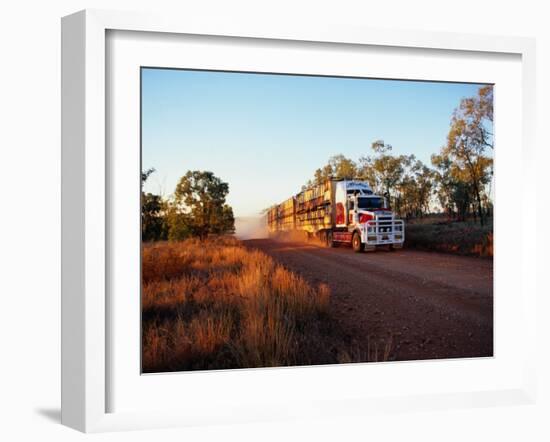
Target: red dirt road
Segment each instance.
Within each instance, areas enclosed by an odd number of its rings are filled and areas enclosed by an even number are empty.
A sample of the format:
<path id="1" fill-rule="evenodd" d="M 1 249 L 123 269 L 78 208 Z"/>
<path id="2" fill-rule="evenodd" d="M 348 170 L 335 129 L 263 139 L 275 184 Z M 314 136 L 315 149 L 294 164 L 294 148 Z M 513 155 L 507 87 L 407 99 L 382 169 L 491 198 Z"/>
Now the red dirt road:
<path id="1" fill-rule="evenodd" d="M 339 323 L 347 338 L 363 353 L 367 353 L 368 346 L 391 342 L 390 360 L 405 360 L 493 356 L 493 266 L 491 260 L 409 250 L 395 251 L 378 250 L 374 252 L 357 254 L 347 247 L 325 248 L 318 245 L 258 239 L 244 241 L 247 247 L 256 248 L 271 256 L 289 269 L 300 274 L 312 284 L 325 283 L 331 287 L 331 313 Z"/>

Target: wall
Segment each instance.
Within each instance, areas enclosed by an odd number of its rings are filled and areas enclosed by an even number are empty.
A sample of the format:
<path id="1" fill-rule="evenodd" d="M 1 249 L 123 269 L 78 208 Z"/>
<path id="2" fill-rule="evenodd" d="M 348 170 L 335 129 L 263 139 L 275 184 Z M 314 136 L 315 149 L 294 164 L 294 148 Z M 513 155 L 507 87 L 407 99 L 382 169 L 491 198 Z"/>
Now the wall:
<path id="1" fill-rule="evenodd" d="M 274 21 L 291 20 L 306 23 L 312 21 L 360 24 L 385 28 L 399 28 L 532 36 L 538 38 L 539 120 L 539 150 L 547 156 L 539 161 L 540 170 L 536 177 L 542 190 L 548 156 L 544 130 L 550 115 L 545 103 L 550 97 L 546 79 L 550 78 L 550 35 L 544 3 L 536 1 L 509 2 L 466 0 L 459 2 L 425 1 L 351 2 L 301 1 L 198 1 L 88 0 L 12 1 L 0 5 L 1 60 L 0 79 L 0 141 L 1 163 L 0 184 L 3 195 L 0 225 L 2 234 L 0 292 L 2 299 L 0 314 L 1 348 L 0 409 L 2 423 L 0 431 L 3 440 L 81 440 L 84 436 L 59 425 L 60 246 L 60 17 L 83 8 L 105 8 L 129 10 L 169 10 L 179 14 L 213 15 L 224 21 L 227 16 L 243 14 L 252 20 L 269 17 Z M 185 438 L 207 440 L 257 440 L 306 439 L 339 440 L 366 438 L 441 440 L 487 439 L 502 440 L 540 440 L 549 433 L 544 424 L 544 412 L 548 413 L 548 380 L 541 379 L 542 398 L 538 406 L 388 415 L 359 420 L 252 425 L 201 429 L 99 435 L 100 440 L 147 440 L 153 436 L 173 440 Z M 548 370 L 548 345 L 543 340 L 540 344 L 542 354 L 540 364 Z M 537 241 L 548 242 L 540 226 Z M 548 311 L 548 301 L 541 298 L 541 311 Z M 547 334 L 548 326 L 542 322 L 540 331 Z M 540 258 L 539 265 L 541 277 L 543 264 Z"/>

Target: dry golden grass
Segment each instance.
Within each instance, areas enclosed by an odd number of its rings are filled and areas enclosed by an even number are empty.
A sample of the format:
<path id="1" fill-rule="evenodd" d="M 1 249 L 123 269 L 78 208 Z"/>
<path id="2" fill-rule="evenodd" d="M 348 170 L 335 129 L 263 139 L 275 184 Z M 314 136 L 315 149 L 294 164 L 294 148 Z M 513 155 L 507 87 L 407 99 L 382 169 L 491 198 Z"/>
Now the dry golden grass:
<path id="1" fill-rule="evenodd" d="M 339 362 L 339 357 L 327 342 L 334 342 L 331 322 L 327 315 L 330 293 L 326 285 L 312 286 L 299 276 L 288 271 L 262 252 L 247 249 L 233 238 L 219 237 L 205 241 L 191 240 L 174 243 L 145 244 L 142 251 L 142 368 L 147 372 L 297 365 Z"/>

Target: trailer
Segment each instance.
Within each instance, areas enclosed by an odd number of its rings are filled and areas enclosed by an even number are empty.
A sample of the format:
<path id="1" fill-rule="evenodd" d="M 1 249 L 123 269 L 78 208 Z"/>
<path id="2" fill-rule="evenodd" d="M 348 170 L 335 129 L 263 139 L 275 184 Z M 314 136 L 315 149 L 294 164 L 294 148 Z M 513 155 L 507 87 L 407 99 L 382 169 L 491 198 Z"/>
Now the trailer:
<path id="1" fill-rule="evenodd" d="M 389 209 L 386 198 L 374 194 L 369 184 L 362 180 L 336 180 L 332 179 L 309 187 L 292 197 L 268 209 L 267 214 L 268 231 L 271 237 L 281 237 L 298 231 L 308 238 L 317 238 L 330 247 L 339 244 L 351 244 L 355 251 L 375 250 L 379 246 L 387 246 L 391 249 L 402 248 L 405 238 L 405 230 L 404 221 L 396 218 L 395 214 Z"/>

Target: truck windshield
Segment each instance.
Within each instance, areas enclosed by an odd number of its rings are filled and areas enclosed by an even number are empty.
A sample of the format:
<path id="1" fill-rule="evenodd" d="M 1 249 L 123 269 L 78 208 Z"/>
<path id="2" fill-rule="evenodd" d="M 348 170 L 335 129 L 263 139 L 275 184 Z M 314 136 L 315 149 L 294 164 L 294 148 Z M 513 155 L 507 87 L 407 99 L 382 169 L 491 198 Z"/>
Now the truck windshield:
<path id="1" fill-rule="evenodd" d="M 384 208 L 384 199 L 380 197 L 360 197 L 362 198 L 358 198 L 358 208 L 361 209 L 379 209 Z"/>

